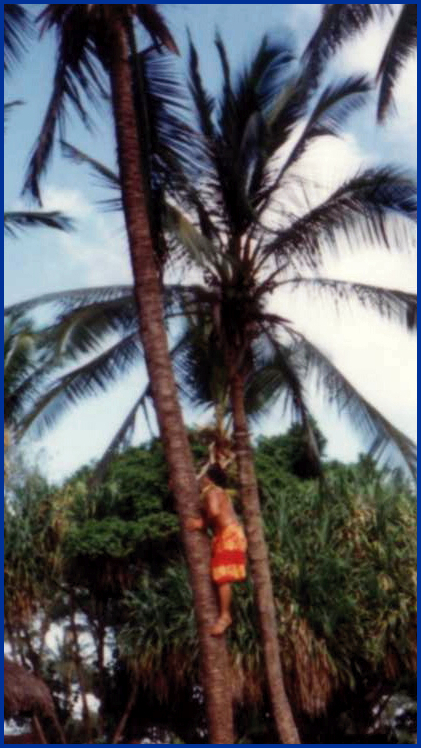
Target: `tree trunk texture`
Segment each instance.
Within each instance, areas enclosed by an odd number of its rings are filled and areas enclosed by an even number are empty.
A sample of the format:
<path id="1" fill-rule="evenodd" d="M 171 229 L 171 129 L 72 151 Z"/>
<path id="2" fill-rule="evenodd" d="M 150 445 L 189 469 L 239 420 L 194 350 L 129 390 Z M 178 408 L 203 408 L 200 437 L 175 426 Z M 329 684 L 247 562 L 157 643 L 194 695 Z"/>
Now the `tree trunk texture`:
<path id="1" fill-rule="evenodd" d="M 185 532 L 185 522 L 188 517 L 197 514 L 198 506 L 197 486 L 193 462 L 178 400 L 165 331 L 161 281 L 154 255 L 142 178 L 141 162 L 128 54 L 128 43 L 124 27 L 117 20 L 110 44 L 113 51 L 110 74 L 119 166 L 125 219 L 135 286 L 135 295 L 139 317 L 140 333 L 160 431 L 182 529 L 182 534 L 194 597 L 194 606 L 199 638 L 202 674 L 211 743 L 224 744 L 233 742 L 233 713 L 228 658 L 224 640 L 212 638 L 208 629 L 217 616 L 216 602 L 209 574 L 209 543 L 203 534 Z"/>
<path id="2" fill-rule="evenodd" d="M 273 715 L 281 741 L 286 744 L 300 744 L 299 735 L 285 689 L 280 657 L 277 620 L 267 548 L 264 536 L 258 489 L 244 403 L 244 381 L 242 375 L 237 373 L 232 377 L 231 388 L 231 400 L 233 412 L 234 438 L 241 497 L 248 543 L 248 550 L 251 572 L 261 631 L 268 685 Z"/>

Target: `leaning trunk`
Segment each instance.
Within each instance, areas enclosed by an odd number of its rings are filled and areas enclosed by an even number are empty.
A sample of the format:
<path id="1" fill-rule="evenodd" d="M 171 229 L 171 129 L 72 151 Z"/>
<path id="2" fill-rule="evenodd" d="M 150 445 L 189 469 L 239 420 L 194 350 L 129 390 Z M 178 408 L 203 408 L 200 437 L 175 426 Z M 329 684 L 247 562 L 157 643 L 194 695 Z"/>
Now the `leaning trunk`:
<path id="1" fill-rule="evenodd" d="M 209 545 L 205 536 L 198 533 L 187 533 L 185 529 L 186 518 L 197 513 L 198 505 L 197 488 L 192 457 L 177 397 L 165 329 L 161 282 L 153 251 L 143 182 L 129 61 L 126 31 L 122 23 L 116 21 L 110 43 L 113 54 L 110 66 L 110 75 L 124 213 L 134 278 L 135 295 L 139 316 L 140 333 L 160 431 L 181 525 L 193 592 L 200 647 L 202 673 L 211 743 L 233 743 L 233 718 L 227 654 L 224 641 L 211 638 L 209 628 L 217 614 L 216 604 L 209 574 Z"/>
<path id="2" fill-rule="evenodd" d="M 248 552 L 254 589 L 260 624 L 268 686 L 273 715 L 281 741 L 287 744 L 299 744 L 300 740 L 290 705 L 286 694 L 280 658 L 277 621 L 267 548 L 264 536 L 257 483 L 244 403 L 244 379 L 239 373 L 232 377 L 231 390 L 231 401 L 233 413 L 234 437 L 241 498 L 248 542 Z"/>
<path id="3" fill-rule="evenodd" d="M 124 735 L 124 731 L 128 720 L 134 706 L 136 702 L 138 691 L 139 682 L 136 675 L 133 679 L 128 700 L 123 714 L 113 736 L 112 743 L 116 744 L 120 743 Z"/>

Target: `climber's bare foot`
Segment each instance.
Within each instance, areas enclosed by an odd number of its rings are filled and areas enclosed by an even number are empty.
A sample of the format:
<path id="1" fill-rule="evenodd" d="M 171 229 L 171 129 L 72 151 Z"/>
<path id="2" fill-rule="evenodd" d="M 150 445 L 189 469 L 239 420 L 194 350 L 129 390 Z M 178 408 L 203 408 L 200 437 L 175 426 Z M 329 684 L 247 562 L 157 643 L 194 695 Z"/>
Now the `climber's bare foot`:
<path id="1" fill-rule="evenodd" d="M 212 636 L 218 636 L 222 635 L 231 624 L 233 619 L 228 615 L 221 615 L 217 620 L 210 632 Z"/>

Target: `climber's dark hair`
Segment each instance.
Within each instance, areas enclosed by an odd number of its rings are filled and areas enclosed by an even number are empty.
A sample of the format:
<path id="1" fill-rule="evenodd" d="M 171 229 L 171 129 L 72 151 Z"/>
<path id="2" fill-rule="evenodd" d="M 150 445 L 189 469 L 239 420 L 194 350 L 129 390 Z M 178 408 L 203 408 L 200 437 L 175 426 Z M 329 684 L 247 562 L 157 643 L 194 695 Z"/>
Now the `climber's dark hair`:
<path id="1" fill-rule="evenodd" d="M 214 463 L 209 466 L 206 473 L 209 479 L 218 486 L 224 489 L 227 487 L 228 483 L 227 475 L 218 463 Z"/>

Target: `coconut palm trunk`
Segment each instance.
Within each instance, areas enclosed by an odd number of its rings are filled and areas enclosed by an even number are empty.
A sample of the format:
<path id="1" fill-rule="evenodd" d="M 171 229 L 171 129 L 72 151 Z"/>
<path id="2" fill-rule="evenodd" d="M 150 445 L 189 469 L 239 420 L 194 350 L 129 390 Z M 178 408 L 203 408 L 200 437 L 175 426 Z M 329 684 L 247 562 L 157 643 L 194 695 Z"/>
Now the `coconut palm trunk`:
<path id="1" fill-rule="evenodd" d="M 176 391 L 165 329 L 160 277 L 153 253 L 142 174 L 131 79 L 126 31 L 122 22 L 115 21 L 111 38 L 112 57 L 110 65 L 110 76 L 124 211 L 132 264 L 141 335 L 159 426 L 181 523 L 197 510 L 197 489 L 193 463 Z M 211 743 L 233 743 L 232 701 L 230 695 L 227 652 L 223 641 L 214 639 L 209 634 L 209 628 L 217 613 L 209 572 L 209 552 L 207 540 L 198 534 L 183 532 L 183 536 L 191 578 L 200 643 L 201 662 Z"/>
<path id="2" fill-rule="evenodd" d="M 231 378 L 231 398 L 234 438 L 241 499 L 248 543 L 248 552 L 261 632 L 268 686 L 273 715 L 279 735 L 285 744 L 300 744 L 300 739 L 285 689 L 280 657 L 277 620 L 267 548 L 264 536 L 259 497 L 244 401 L 244 378 L 239 372 Z"/>

